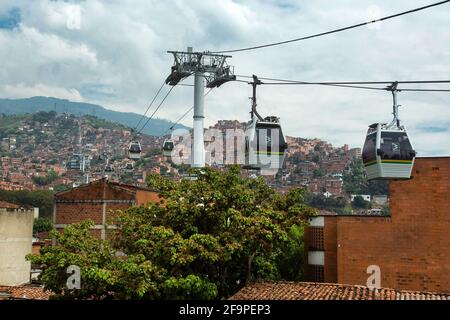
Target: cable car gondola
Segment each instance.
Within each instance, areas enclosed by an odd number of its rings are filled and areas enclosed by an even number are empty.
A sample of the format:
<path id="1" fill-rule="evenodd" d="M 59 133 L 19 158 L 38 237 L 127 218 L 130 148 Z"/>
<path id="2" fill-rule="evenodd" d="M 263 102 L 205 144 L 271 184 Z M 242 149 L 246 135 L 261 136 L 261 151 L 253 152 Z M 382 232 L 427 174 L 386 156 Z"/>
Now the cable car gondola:
<path id="1" fill-rule="evenodd" d="M 402 90 L 397 90 L 397 82 L 386 88 L 392 92 L 394 101 L 393 108 L 393 113 L 394 117 L 393 121 L 389 124 L 376 123 L 369 126 L 364 145 L 362 155 L 364 166 L 369 180 L 378 179 L 409 179 L 413 168 L 416 153 L 410 140 L 405 127 L 401 125 L 398 116 L 398 108 L 396 96 L 397 92 Z"/>
<path id="2" fill-rule="evenodd" d="M 256 119 L 248 123 L 246 132 L 245 153 L 246 163 L 245 167 L 249 169 L 262 169 L 278 171 L 278 169 L 282 168 L 287 148 L 287 144 L 281 126 L 277 117 L 271 116 L 272 117 L 267 117 L 262 120 Z"/>
<path id="3" fill-rule="evenodd" d="M 282 168 L 286 152 L 288 146 L 279 122 L 279 118 L 275 116 L 271 116 L 263 118 L 259 115 L 256 109 L 256 86 L 263 83 L 255 76 L 253 76 L 254 81 L 251 83 L 253 87 L 252 107 L 251 116 L 252 120 L 246 125 L 245 144 L 245 164 L 244 168 L 258 170 L 263 170 L 265 174 L 276 174 L 278 169 Z"/>
<path id="4" fill-rule="evenodd" d="M 142 150 L 140 142 L 136 141 L 132 142 L 131 142 L 129 146 L 128 153 L 129 158 L 133 160 L 139 160 L 141 157 Z"/>
<path id="5" fill-rule="evenodd" d="M 172 155 L 171 154 L 174 148 L 174 142 L 172 140 L 168 139 L 167 139 L 165 140 L 164 140 L 162 149 L 163 153 L 163 157 L 164 156 L 168 157 Z"/>

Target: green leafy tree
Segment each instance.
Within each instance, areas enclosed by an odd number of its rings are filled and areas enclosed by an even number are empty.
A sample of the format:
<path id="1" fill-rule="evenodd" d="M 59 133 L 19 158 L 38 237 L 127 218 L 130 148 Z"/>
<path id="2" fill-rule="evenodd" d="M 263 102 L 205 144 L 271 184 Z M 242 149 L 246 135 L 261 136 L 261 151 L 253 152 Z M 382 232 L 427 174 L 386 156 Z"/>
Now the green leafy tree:
<path id="1" fill-rule="evenodd" d="M 344 214 L 346 205 L 347 205 L 346 201 L 344 197 L 326 197 L 322 194 L 315 194 L 309 193 L 306 198 L 306 202 L 311 206 L 315 208 L 336 212 L 340 214 Z"/>
<path id="2" fill-rule="evenodd" d="M 303 227 L 308 217 L 315 214 L 315 210 L 304 204 L 304 189 L 294 189 L 286 194 L 281 194 L 270 188 L 262 179 L 242 178 L 238 167 L 232 166 L 225 173 L 209 169 L 194 170 L 198 180 L 183 180 L 176 182 L 157 175 L 149 176 L 148 185 L 161 191 L 161 202 L 132 208 L 124 212 L 117 212 L 113 221 L 116 227 L 109 241 L 95 239 L 89 233 L 89 224 L 73 225 L 62 234 L 55 235 L 58 245 L 48 249 L 39 256 L 30 257 L 33 262 L 44 265 L 41 279 L 47 288 L 66 297 L 95 298 L 202 299 L 226 298 L 242 287 L 246 282 L 256 278 L 285 279 L 301 279 L 303 248 Z M 65 268 L 72 263 L 82 268 L 82 281 L 87 286 L 80 291 L 74 292 L 65 290 Z"/>
<path id="3" fill-rule="evenodd" d="M 373 180 L 369 181 L 366 174 L 363 163 L 361 158 L 355 158 L 349 166 L 348 171 L 344 173 L 343 179 L 344 183 L 344 188 L 348 195 L 355 194 L 385 195 L 389 194 L 388 193 L 388 185 L 387 181 L 381 180 Z"/>
<path id="4" fill-rule="evenodd" d="M 50 184 L 59 178 L 59 176 L 54 170 L 50 170 L 45 176 L 33 176 L 32 179 L 35 184 L 41 186 L 49 185 Z"/>
<path id="5" fill-rule="evenodd" d="M 74 299 L 137 299 L 145 297 L 154 298 L 158 296 L 157 282 L 161 281 L 161 270 L 155 266 L 141 254 L 124 256 L 118 255 L 108 242 L 98 239 L 91 235 L 90 229 L 94 224 L 91 220 L 66 227 L 63 234 L 56 231 L 51 232 L 52 237 L 57 240 L 57 245 L 44 247 L 39 255 L 28 255 L 27 257 L 33 264 L 42 265 L 44 270 L 39 279 L 45 284 L 45 289 L 55 293 L 55 298 Z M 81 284 L 80 289 L 67 289 L 66 282 L 68 277 L 67 268 L 73 265 L 80 267 L 81 273 Z"/>
<path id="6" fill-rule="evenodd" d="M 54 193 L 49 190 L 41 190 L 31 191 L 27 190 L 13 191 L 0 190 L 0 200 L 15 203 L 24 206 L 39 207 L 39 212 L 41 217 L 50 217 L 53 211 L 54 197 Z"/>
<path id="7" fill-rule="evenodd" d="M 369 208 L 370 206 L 370 202 L 366 201 L 362 196 L 358 195 L 353 199 L 352 204 L 352 206 L 356 208 L 360 208 L 362 209 Z"/>
<path id="8" fill-rule="evenodd" d="M 38 218 L 34 220 L 33 227 L 33 234 L 35 234 L 36 236 L 37 233 L 51 231 L 53 228 L 53 224 L 51 220 L 47 218 Z"/>

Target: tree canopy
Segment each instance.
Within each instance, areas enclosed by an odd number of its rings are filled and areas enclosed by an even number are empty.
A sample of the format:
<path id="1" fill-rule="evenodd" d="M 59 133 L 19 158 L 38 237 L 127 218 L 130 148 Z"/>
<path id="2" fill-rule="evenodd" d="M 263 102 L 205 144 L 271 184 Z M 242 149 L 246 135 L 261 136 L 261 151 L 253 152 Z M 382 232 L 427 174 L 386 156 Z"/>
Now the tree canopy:
<path id="1" fill-rule="evenodd" d="M 54 197 L 54 193 L 49 190 L 38 190 L 34 191 L 26 190 L 11 191 L 7 190 L 0 190 L 0 200 L 15 203 L 24 206 L 39 207 L 39 213 L 41 217 L 51 217 L 53 211 Z"/>
<path id="2" fill-rule="evenodd" d="M 361 158 L 355 158 L 349 166 L 349 170 L 345 172 L 343 177 L 344 183 L 344 189 L 349 195 L 354 194 L 384 195 L 388 195 L 388 185 L 387 181 L 381 180 L 373 180 L 369 181 L 366 174 L 363 163 Z"/>
<path id="3" fill-rule="evenodd" d="M 124 212 L 117 212 L 112 222 L 115 226 L 107 240 L 99 240 L 90 234 L 91 221 L 69 226 L 63 234 L 52 232 L 58 245 L 43 249 L 40 256 L 28 256 L 35 263 L 43 265 L 42 280 L 46 288 L 65 297 L 101 299 L 107 298 L 118 299 L 218 299 L 228 297 L 242 287 L 247 281 L 257 278 L 273 279 L 300 280 L 303 255 L 303 227 L 308 217 L 316 214 L 315 210 L 306 205 L 304 199 L 305 190 L 299 188 L 282 195 L 268 186 L 262 178 L 255 179 L 242 177 L 238 167 L 232 166 L 225 173 L 209 169 L 197 169 L 193 171 L 197 175 L 197 180 L 172 181 L 158 175 L 148 177 L 148 185 L 161 191 L 161 202 L 132 208 Z M 66 270 L 71 264 L 81 267 L 81 290 L 69 290 L 65 288 Z"/>

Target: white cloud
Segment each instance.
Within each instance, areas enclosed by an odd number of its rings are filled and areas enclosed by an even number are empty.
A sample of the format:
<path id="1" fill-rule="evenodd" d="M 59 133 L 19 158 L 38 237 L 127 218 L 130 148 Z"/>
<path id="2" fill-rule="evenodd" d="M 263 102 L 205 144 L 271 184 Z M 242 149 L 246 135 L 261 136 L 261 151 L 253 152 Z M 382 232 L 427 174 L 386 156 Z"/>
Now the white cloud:
<path id="1" fill-rule="evenodd" d="M 57 95 L 105 105 L 116 110 L 143 112 L 169 71 L 173 60 L 166 50 L 184 50 L 188 45 L 200 50 L 231 49 L 293 38 L 361 22 L 375 14 L 387 15 L 427 4 L 431 1 L 369 1 L 343 0 L 338 3 L 322 0 L 304 2 L 284 0 L 155 1 L 140 0 L 88 1 L 8 1 L 0 3 L 0 13 L 14 7 L 20 7 L 22 20 L 19 30 L 0 30 L 0 87 L 2 96 Z M 230 61 L 237 74 L 315 81 L 344 80 L 403 80 L 450 79 L 450 41 L 448 4 L 378 24 L 376 28 L 365 27 L 319 38 L 251 52 L 235 53 Z M 364 90 L 298 86 L 265 86 L 258 89 L 258 104 L 263 115 L 275 113 L 280 116 L 287 135 L 322 138 L 339 145 L 361 146 L 367 126 L 373 122 L 390 120 L 392 100 L 389 93 Z M 400 114 L 422 154 L 445 153 L 450 155 L 449 132 L 423 129 L 444 126 L 450 122 L 449 93 L 419 93 L 401 92 L 399 99 L 404 106 Z M 248 120 L 250 87 L 242 83 L 228 83 L 206 98 L 206 122 L 209 126 L 219 119 Z M 181 87 L 176 89 L 156 116 L 176 120 L 193 102 L 192 87 Z M 183 123 L 190 125 L 192 121 L 189 116 Z"/>

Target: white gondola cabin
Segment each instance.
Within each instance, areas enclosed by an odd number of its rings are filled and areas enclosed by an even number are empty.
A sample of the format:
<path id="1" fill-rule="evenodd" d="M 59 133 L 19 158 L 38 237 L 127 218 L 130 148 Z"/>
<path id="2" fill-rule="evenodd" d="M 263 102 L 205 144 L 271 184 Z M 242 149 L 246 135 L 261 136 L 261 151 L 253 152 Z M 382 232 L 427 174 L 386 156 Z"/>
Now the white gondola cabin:
<path id="1" fill-rule="evenodd" d="M 411 175 L 412 170 L 416 153 L 409 139 L 407 132 L 405 128 L 389 128 L 384 124 L 377 123 L 370 126 L 368 130 L 366 140 L 363 148 L 362 155 L 364 166 L 369 180 L 376 179 L 409 179 Z"/>
<path id="2" fill-rule="evenodd" d="M 166 139 L 163 144 L 162 150 L 163 152 L 163 156 L 170 157 L 175 145 L 173 141 L 169 139 Z"/>
<path id="3" fill-rule="evenodd" d="M 386 89 L 393 93 L 393 112 L 394 118 L 390 124 L 386 124 L 376 123 L 369 126 L 366 137 L 362 153 L 363 163 L 369 180 L 378 179 L 410 179 L 416 153 L 410 140 L 405 127 L 401 125 L 398 116 L 398 107 L 396 95 L 399 90 L 397 88 L 397 83 L 394 83 Z"/>
<path id="4" fill-rule="evenodd" d="M 250 169 L 272 170 L 276 173 L 278 169 L 282 168 L 287 148 L 287 144 L 281 126 L 277 117 L 265 117 L 262 121 L 255 118 L 253 121 L 249 122 L 246 129 L 245 146 L 245 168 Z"/>
<path id="5" fill-rule="evenodd" d="M 142 150 L 140 142 L 136 141 L 130 143 L 128 151 L 128 157 L 133 160 L 139 160 L 141 157 Z"/>

